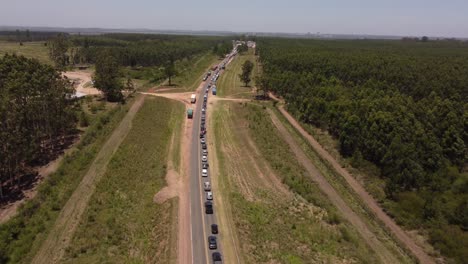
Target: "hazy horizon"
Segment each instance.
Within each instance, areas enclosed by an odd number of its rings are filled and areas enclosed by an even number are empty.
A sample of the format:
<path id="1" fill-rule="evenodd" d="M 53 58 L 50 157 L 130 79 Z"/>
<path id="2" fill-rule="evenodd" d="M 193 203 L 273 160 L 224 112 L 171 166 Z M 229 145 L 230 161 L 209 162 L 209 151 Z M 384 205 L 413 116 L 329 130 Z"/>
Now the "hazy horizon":
<path id="1" fill-rule="evenodd" d="M 19 2 L 2 3 L 0 11 L 0 25 L 7 26 L 38 27 L 93 28 L 124 29 L 174 30 L 255 32 L 307 33 L 373 35 L 456 37 L 468 38 L 468 1 L 453 0 L 449 3 L 431 0 L 425 1 L 419 0 L 409 1 L 397 0 L 390 2 L 362 0 L 357 3 L 350 3 L 344 0 L 318 1 L 297 0 L 293 1 L 239 0 L 235 2 L 219 2 L 203 0 L 196 2 L 181 0 L 166 2 L 144 0 L 130 1 L 115 1 L 105 0 L 98 2 L 87 0 L 72 3 L 58 0 L 49 0 L 39 1 L 26 0 Z"/>

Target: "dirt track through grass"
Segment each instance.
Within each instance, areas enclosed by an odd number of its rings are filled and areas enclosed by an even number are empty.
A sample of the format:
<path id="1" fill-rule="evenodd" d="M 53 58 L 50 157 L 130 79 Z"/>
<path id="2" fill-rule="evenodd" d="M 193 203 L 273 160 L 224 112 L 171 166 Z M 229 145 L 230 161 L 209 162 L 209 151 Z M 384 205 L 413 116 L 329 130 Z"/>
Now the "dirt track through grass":
<path id="1" fill-rule="evenodd" d="M 134 117 L 144 102 L 144 96 L 139 96 L 130 109 L 127 114 L 99 152 L 91 166 L 81 182 L 61 211 L 56 221 L 54 226 L 31 263 L 57 263 L 62 257 L 66 248 L 70 242 L 72 237 L 90 198 L 93 193 L 97 183 L 104 174 L 113 154 L 117 149 L 131 129 L 132 121 Z"/>
<path id="2" fill-rule="evenodd" d="M 379 263 L 378 259 L 358 234 L 346 224 L 328 224 L 327 220 L 333 213 L 310 203 L 287 188 L 281 181 L 286 176 L 279 174 L 278 168 L 284 168 L 296 176 L 302 173 L 300 166 L 286 147 L 276 145 L 276 138 L 272 143 L 275 148 L 279 148 L 282 153 L 277 153 L 281 158 L 281 164 L 273 163 L 265 159 L 264 147 L 258 145 L 250 127 L 257 120 L 246 119 L 251 109 L 242 103 L 219 100 L 216 104 L 212 120 L 209 124 L 210 134 L 215 136 L 213 146 L 209 145 L 210 171 L 214 173 L 213 184 L 218 192 L 213 195 L 217 204 L 222 204 L 218 212 L 223 248 L 229 247 L 229 251 L 224 251 L 226 263 L 237 263 L 235 251 L 239 251 L 242 263 L 347 263 L 360 262 Z M 213 108 L 211 104 L 208 109 Z"/>
<path id="3" fill-rule="evenodd" d="M 267 109 L 270 115 L 273 123 L 290 147 L 299 161 L 304 167 L 320 188 L 329 198 L 331 202 L 335 205 L 348 221 L 356 227 L 358 231 L 364 238 L 368 244 L 376 253 L 380 258 L 383 263 L 399 263 L 399 259 L 392 254 L 383 244 L 382 242 L 378 240 L 362 219 L 351 209 L 336 191 L 321 174 L 308 158 L 299 145 L 294 140 L 282 123 L 270 109 Z"/>

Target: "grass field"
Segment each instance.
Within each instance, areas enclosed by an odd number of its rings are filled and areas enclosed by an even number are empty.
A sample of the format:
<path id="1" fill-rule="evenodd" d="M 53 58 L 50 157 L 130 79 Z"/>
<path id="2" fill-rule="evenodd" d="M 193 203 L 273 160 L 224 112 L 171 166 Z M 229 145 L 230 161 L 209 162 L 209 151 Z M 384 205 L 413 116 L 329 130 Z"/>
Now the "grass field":
<path id="1" fill-rule="evenodd" d="M 288 129 L 290 134 L 294 137 L 308 157 L 320 171 L 321 173 L 334 188 L 339 191 L 340 195 L 353 210 L 355 212 L 361 217 L 380 241 L 384 242 L 386 248 L 390 250 L 395 257 L 396 255 L 401 263 L 412 263 L 413 261 L 408 253 L 403 250 L 402 248 L 385 228 L 382 228 L 383 224 L 378 221 L 366 206 L 362 200 L 353 192 L 344 179 L 333 170 L 327 162 L 319 156 L 309 144 L 289 123 L 276 108 L 272 108 L 278 118 L 284 126 Z"/>
<path id="2" fill-rule="evenodd" d="M 106 141 L 112 132 L 118 125 L 132 104 L 132 101 L 126 105 L 109 108 L 109 111 L 100 111 L 92 118 L 90 118 L 90 125 L 83 134 L 80 142 L 73 151 L 66 155 L 56 172 L 50 175 L 38 188 L 38 193 L 35 198 L 27 202 L 19 209 L 18 214 L 9 221 L 0 226 L 0 263 L 29 263 L 31 259 L 39 248 L 54 224 L 62 208 L 87 172 L 95 157 Z"/>
<path id="3" fill-rule="evenodd" d="M 226 68 L 225 72 L 223 73 L 218 81 L 217 88 L 218 86 L 218 95 L 226 97 L 247 98 L 252 98 L 252 88 L 254 85 L 254 77 L 257 69 L 257 62 L 254 53 L 254 49 L 249 49 L 249 51 L 241 55 L 237 55 L 234 59 Z M 238 75 L 241 73 L 242 65 L 247 59 L 254 63 L 254 68 L 252 72 L 250 87 L 245 87 L 243 81 L 242 83 Z"/>
<path id="4" fill-rule="evenodd" d="M 245 263 L 375 263 L 379 261 L 352 227 L 339 217 L 334 209 L 314 184 L 304 175 L 305 171 L 295 159 L 288 146 L 279 136 L 272 124 L 267 113 L 259 106 L 227 102 L 218 102 L 213 118 L 216 152 L 219 165 L 219 180 L 222 194 L 230 208 L 233 223 L 240 246 L 240 250 Z M 275 184 L 274 175 L 279 175 Z M 292 191 L 288 190 L 287 185 L 291 186 Z"/>
<path id="5" fill-rule="evenodd" d="M 48 51 L 46 46 L 44 46 L 44 42 L 24 42 L 22 47 L 16 42 L 0 41 L 0 55 L 3 55 L 7 53 L 13 54 L 22 55 L 28 58 L 35 58 L 44 63 L 49 64 L 53 64 L 48 55 Z"/>
<path id="6" fill-rule="evenodd" d="M 177 68 L 179 71 L 178 75 L 172 80 L 173 84 L 177 85 L 177 89 L 183 91 L 192 91 L 196 90 L 201 82 L 204 74 L 210 66 L 218 62 L 219 61 L 216 55 L 214 55 L 211 51 L 200 56 L 194 57 L 193 59 L 189 60 L 182 61 L 177 64 Z"/>
<path id="7" fill-rule="evenodd" d="M 153 202 L 153 197 L 165 184 L 167 157 L 174 127 L 184 117 L 184 110 L 181 104 L 162 98 L 147 98 L 144 104 L 135 117 L 131 130 L 113 157 L 102 180 L 98 184 L 70 246 L 67 250 L 65 263 L 168 263 L 171 255 L 171 214 L 176 204 L 173 200 L 160 205 Z"/>

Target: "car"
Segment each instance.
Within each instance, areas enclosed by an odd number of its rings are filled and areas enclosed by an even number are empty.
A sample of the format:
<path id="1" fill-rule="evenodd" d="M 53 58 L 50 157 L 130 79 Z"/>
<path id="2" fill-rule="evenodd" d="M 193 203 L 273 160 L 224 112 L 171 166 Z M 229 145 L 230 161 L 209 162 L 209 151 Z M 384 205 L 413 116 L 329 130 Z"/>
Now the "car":
<path id="1" fill-rule="evenodd" d="M 205 213 L 208 214 L 213 214 L 213 205 L 211 201 L 206 201 L 205 204 Z"/>
<path id="2" fill-rule="evenodd" d="M 202 157 L 202 162 L 207 162 L 207 157 L 208 156 L 204 155 Z"/>
<path id="3" fill-rule="evenodd" d="M 206 199 L 209 200 L 213 200 L 213 194 L 210 190 L 210 192 L 206 192 Z"/>
<path id="4" fill-rule="evenodd" d="M 214 236 L 210 236 L 208 237 L 209 249 L 217 249 L 217 244 L 216 237 Z"/>
<path id="5" fill-rule="evenodd" d="M 207 155 L 208 154 L 208 150 L 204 149 L 203 148 L 202 153 L 203 155 Z"/>
<path id="6" fill-rule="evenodd" d="M 212 87 L 211 86 L 211 84 L 208 84 L 208 88 Z"/>
<path id="7" fill-rule="evenodd" d="M 203 162 L 202 165 L 202 169 L 208 169 L 209 165 L 209 163 L 207 162 Z"/>
<path id="8" fill-rule="evenodd" d="M 211 227 L 211 233 L 214 234 L 218 234 L 219 230 L 218 232 L 218 225 L 216 224 L 212 224 Z"/>
<path id="9" fill-rule="evenodd" d="M 222 263 L 222 258 L 220 253 L 219 252 L 215 252 L 213 253 L 212 254 L 212 259 L 214 264 L 217 264 Z"/>
<path id="10" fill-rule="evenodd" d="M 202 113 L 206 112 L 206 109 L 204 108 L 202 108 Z"/>
<path id="11" fill-rule="evenodd" d="M 207 191 L 211 191 L 211 186 L 210 182 L 206 181 L 205 183 L 204 181 L 204 190 Z"/>
<path id="12" fill-rule="evenodd" d="M 205 138 L 201 138 L 201 143 L 205 143 L 206 142 Z"/>
<path id="13" fill-rule="evenodd" d="M 203 143 L 202 145 L 202 149 L 207 149 L 207 147 L 206 143 Z"/>
<path id="14" fill-rule="evenodd" d="M 207 177 L 208 175 L 208 170 L 206 169 L 202 169 L 202 177 Z"/>

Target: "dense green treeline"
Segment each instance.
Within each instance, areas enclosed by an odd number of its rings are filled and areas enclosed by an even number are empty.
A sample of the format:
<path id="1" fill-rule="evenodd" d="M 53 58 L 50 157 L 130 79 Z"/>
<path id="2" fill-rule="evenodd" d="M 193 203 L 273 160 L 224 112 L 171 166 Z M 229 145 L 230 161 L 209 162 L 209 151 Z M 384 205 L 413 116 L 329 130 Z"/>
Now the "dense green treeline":
<path id="1" fill-rule="evenodd" d="M 75 129 L 76 120 L 73 108 L 74 104 L 71 98 L 74 90 L 68 82 L 62 78 L 58 72 L 50 66 L 41 64 L 36 60 L 7 54 L 0 59 L 0 172 L 0 188 L 8 181 L 11 186 L 16 180 L 19 172 L 32 164 L 40 164 L 48 159 L 53 154 L 56 147 L 67 143 L 66 136 Z M 0 189 L 0 195 L 3 199 L 3 194 Z"/>
<path id="2" fill-rule="evenodd" d="M 258 42 L 258 50 L 263 67 L 264 74 L 258 83 L 281 95 L 286 99 L 289 109 L 303 121 L 326 129 L 339 140 L 341 153 L 351 159 L 353 165 L 359 167 L 370 162 L 378 167 L 380 177 L 385 179 L 386 207 L 398 222 L 412 228 L 424 228 L 429 231 L 430 242 L 444 254 L 459 262 L 468 257 L 468 176 L 466 172 L 468 135 L 468 44 L 460 42 L 440 42 L 412 43 L 396 41 L 332 41 L 263 39 Z"/>
<path id="3" fill-rule="evenodd" d="M 70 39 L 72 43 L 77 49 L 73 56 L 72 61 L 76 63 L 94 63 L 97 56 L 104 49 L 109 49 L 123 66 L 160 66 L 164 65 L 169 61 L 175 61 L 183 59 L 189 59 L 198 54 L 211 50 L 222 43 L 228 42 L 227 39 L 216 37 L 202 37 L 180 36 L 157 35 L 141 34 L 107 34 L 100 36 L 91 36 L 81 37 L 77 36 Z"/>

